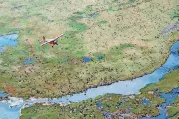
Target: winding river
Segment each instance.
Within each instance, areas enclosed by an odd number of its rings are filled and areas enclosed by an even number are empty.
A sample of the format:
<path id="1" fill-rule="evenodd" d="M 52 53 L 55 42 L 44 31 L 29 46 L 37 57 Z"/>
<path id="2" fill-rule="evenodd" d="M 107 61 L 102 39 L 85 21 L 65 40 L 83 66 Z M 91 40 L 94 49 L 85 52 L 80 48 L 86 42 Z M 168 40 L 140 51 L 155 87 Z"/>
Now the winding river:
<path id="1" fill-rule="evenodd" d="M 68 95 L 58 98 L 49 99 L 47 98 L 31 98 L 27 100 L 24 100 L 20 98 L 12 97 L 8 97 L 8 100 L 4 100 L 0 102 L 0 113 L 1 111 L 0 119 L 18 119 L 20 115 L 20 110 L 25 107 L 30 106 L 36 103 L 48 103 L 65 105 L 70 103 L 73 102 L 79 102 L 90 98 L 94 98 L 100 95 L 103 95 L 109 93 L 126 95 L 135 94 L 139 94 L 140 89 L 151 83 L 156 83 L 160 81 L 166 74 L 174 69 L 179 66 L 179 57 L 177 49 L 179 48 L 179 41 L 175 42 L 170 49 L 170 54 L 167 59 L 165 63 L 160 67 L 150 74 L 145 75 L 141 77 L 130 80 L 117 82 L 110 85 L 104 86 L 100 86 L 96 88 L 91 88 L 86 91 L 87 92 L 77 93 L 72 95 Z M 3 40 L 8 40 L 13 42 L 17 40 L 17 37 L 12 37 L 11 35 L 6 35 L 8 36 L 0 36 L 0 46 L 2 46 L 6 45 Z M 7 94 L 5 94 L 2 92 L 0 92 L 0 97 L 2 97 Z M 16 36 L 16 34 L 12 34 L 13 36 L 15 35 Z"/>

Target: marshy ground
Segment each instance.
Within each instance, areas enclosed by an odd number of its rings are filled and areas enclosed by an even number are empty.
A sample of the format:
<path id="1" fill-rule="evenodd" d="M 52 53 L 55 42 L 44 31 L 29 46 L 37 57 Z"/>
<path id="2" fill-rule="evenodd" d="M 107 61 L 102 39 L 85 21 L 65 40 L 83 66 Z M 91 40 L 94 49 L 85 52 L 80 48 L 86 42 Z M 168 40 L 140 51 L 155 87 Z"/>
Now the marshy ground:
<path id="1" fill-rule="evenodd" d="M 143 117 L 148 116 L 154 117 L 159 115 L 159 109 L 162 107 L 162 108 L 167 110 L 167 113 L 168 117 L 172 117 L 172 119 L 176 119 L 178 118 L 179 110 L 179 94 L 178 96 L 179 91 L 179 69 L 175 69 L 175 70 L 167 74 L 159 83 L 155 84 L 151 84 L 140 90 L 142 94 L 136 95 L 125 96 L 114 94 L 107 94 L 103 96 L 98 96 L 97 98 L 93 99 L 89 99 L 85 101 L 77 103 L 73 103 L 69 105 L 65 106 L 55 105 L 47 105 L 37 104 L 31 107 L 26 108 L 22 110 L 22 114 L 20 118 L 21 119 L 25 119 L 29 118 L 38 119 L 46 118 L 51 119 L 57 118 L 58 119 L 79 119 L 83 118 L 88 119 L 102 119 L 107 118 L 108 114 L 110 117 L 110 119 L 128 118 L 130 119 Z M 165 98 L 161 96 L 162 94 L 167 95 Z M 166 114 L 165 116 L 158 118 L 166 118 Z M 177 89 L 178 89 L 178 91 L 173 91 Z M 172 101 L 167 101 L 169 100 L 174 100 Z M 163 105 L 166 106 L 167 107 L 163 107 Z"/>
<path id="2" fill-rule="evenodd" d="M 169 31 L 162 35 L 162 31 L 175 24 L 178 20 L 176 15 L 178 0 L 133 0 L 113 1 L 109 0 L 105 1 L 99 0 L 84 0 L 80 1 L 74 0 L 57 1 L 57 0 L 32 1 L 28 0 L 24 1 L 18 0 L 20 1 L 7 0 L 9 1 L 1 1 L 0 10 L 5 12 L 1 12 L 0 27 L 0 34 L 15 33 L 19 34 L 18 41 L 18 45 L 15 47 L 6 47 L 6 51 L 1 54 L 0 61 L 0 70 L 5 71 L 0 77 L 0 89 L 5 91 L 14 96 L 18 96 L 26 98 L 33 97 L 57 97 L 68 94 L 81 91 L 91 87 L 108 84 L 116 81 L 123 80 L 132 79 L 151 72 L 162 64 L 168 56 L 170 47 L 177 39 L 178 34 L 177 29 Z M 48 38 L 57 36 L 62 33 L 66 35 L 59 41 L 59 45 L 53 48 L 47 45 L 43 47 L 41 47 L 39 42 L 44 35 Z M 24 64 L 24 61 L 30 58 L 34 58 L 36 61 L 29 64 Z M 87 62 L 82 61 L 84 57 L 87 58 Z M 99 61 L 98 57 L 102 57 Z"/>

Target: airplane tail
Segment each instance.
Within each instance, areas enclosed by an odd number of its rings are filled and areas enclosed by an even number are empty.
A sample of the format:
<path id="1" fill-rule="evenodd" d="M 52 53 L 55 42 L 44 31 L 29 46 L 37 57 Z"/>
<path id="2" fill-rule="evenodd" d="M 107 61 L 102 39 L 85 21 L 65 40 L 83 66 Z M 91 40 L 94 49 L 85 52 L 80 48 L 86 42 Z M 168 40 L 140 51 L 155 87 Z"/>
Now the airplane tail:
<path id="1" fill-rule="evenodd" d="M 46 39 L 43 35 L 43 39 L 41 40 L 45 41 Z"/>
<path id="2" fill-rule="evenodd" d="M 41 42 L 45 42 L 46 39 L 43 35 Z"/>

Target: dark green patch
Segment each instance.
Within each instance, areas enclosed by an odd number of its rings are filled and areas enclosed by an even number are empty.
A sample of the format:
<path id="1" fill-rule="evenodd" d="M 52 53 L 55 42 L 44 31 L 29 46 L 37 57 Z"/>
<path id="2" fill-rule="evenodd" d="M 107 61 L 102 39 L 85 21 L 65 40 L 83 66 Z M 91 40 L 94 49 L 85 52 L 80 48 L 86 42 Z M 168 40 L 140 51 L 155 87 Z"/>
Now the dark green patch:
<path id="1" fill-rule="evenodd" d="M 98 24 L 107 24 L 109 22 L 107 21 L 102 21 L 98 22 Z"/>
<path id="2" fill-rule="evenodd" d="M 69 26 L 77 31 L 81 32 L 87 30 L 88 28 L 85 24 L 74 22 L 73 21 L 68 23 Z"/>
<path id="3" fill-rule="evenodd" d="M 127 48 L 134 47 L 136 46 L 132 44 L 124 43 L 126 44 L 122 44 L 118 46 L 112 47 L 109 52 L 112 54 L 117 54 L 122 53 L 123 50 Z"/>
<path id="4" fill-rule="evenodd" d="M 137 0 L 129 0 L 129 2 L 133 3 Z"/>

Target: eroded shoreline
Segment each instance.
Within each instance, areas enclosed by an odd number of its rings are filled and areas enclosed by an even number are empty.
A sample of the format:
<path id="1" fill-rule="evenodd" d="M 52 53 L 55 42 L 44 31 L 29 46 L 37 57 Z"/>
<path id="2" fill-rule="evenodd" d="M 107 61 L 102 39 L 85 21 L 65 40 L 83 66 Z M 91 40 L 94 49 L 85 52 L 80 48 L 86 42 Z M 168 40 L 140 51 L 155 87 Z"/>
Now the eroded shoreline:
<path id="1" fill-rule="evenodd" d="M 165 74 L 171 71 L 177 67 L 175 66 L 179 66 L 179 59 L 178 53 L 177 50 L 179 47 L 179 41 L 178 41 L 174 44 L 173 44 L 170 50 L 171 50 L 171 52 L 166 61 L 161 67 L 155 70 L 152 74 L 148 74 L 130 81 L 131 80 L 126 81 L 122 81 L 112 84 L 112 86 L 113 88 L 110 87 L 111 85 L 106 86 L 102 86 L 97 88 L 88 89 L 85 93 L 74 94 L 70 96 L 71 95 L 64 96 L 60 98 L 51 98 L 53 99 L 45 98 L 32 98 L 28 100 L 24 100 L 21 98 L 10 97 L 8 98 L 12 100 L 9 100 L 4 101 L 2 102 L 6 103 L 10 104 L 10 106 L 15 107 L 13 106 L 23 105 L 23 108 L 30 106 L 36 103 L 55 104 L 59 104 L 63 106 L 69 104 L 73 102 L 79 102 L 90 98 L 94 98 L 100 95 L 103 95 L 108 93 L 120 94 L 125 95 L 138 94 L 140 89 L 146 86 L 147 84 L 159 82 L 163 77 Z M 119 85 L 115 85 L 120 83 L 123 82 L 125 83 L 121 86 L 130 87 L 129 90 L 130 90 L 131 88 L 132 92 L 120 92 L 120 90 L 116 87 L 119 87 L 124 90 L 124 87 L 120 87 Z M 131 82 L 133 82 L 136 81 L 138 82 L 133 84 L 135 84 L 134 87 L 132 87 L 126 85 L 130 85 Z M 138 89 L 134 89 L 138 86 L 136 85 L 139 85 Z M 143 77 L 147 77 L 146 79 L 142 79 Z M 113 91 L 111 92 L 109 92 L 109 89 Z M 155 78 L 155 80 L 153 79 L 152 81 L 152 78 Z M 102 90 L 104 90 L 101 92 L 99 92 Z M 105 90 L 107 92 L 103 92 Z M 98 94 L 94 94 L 94 92 L 96 93 Z M 98 89 L 100 89 L 101 90 L 99 91 Z M 106 88 L 107 88 L 107 90 L 105 89 Z M 99 88 L 103 88 L 101 89 Z M 147 79 L 149 80 L 146 80 Z M 141 81 L 143 82 L 140 82 Z M 115 90 L 112 90 L 113 89 Z"/>

